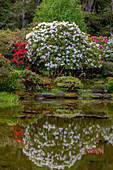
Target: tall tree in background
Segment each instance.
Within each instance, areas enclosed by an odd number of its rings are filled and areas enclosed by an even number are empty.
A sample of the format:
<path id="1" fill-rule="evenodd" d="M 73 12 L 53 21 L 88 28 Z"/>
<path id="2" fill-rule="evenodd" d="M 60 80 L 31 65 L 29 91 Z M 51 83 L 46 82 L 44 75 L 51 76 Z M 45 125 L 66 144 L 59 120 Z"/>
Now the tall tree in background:
<path id="1" fill-rule="evenodd" d="M 35 14 L 35 11 L 38 4 L 40 4 L 41 0 L 0 0 L 0 29 L 4 29 L 9 28 L 12 30 L 16 29 L 17 28 L 25 28 L 26 25 L 31 23 Z"/>
<path id="2" fill-rule="evenodd" d="M 23 5 L 22 18 L 22 28 L 25 28 L 25 0 L 23 0 Z"/>
<path id="3" fill-rule="evenodd" d="M 86 4 L 85 11 L 90 13 L 91 12 L 92 0 L 86 0 Z"/>
<path id="4" fill-rule="evenodd" d="M 113 0 L 111 0 L 111 18 L 110 29 L 110 33 L 113 34 Z"/>
<path id="5" fill-rule="evenodd" d="M 87 29 L 88 33 L 92 34 L 93 35 L 103 35 L 101 34 L 108 36 L 110 35 L 110 27 L 111 13 L 111 9 L 110 11 L 111 5 L 111 1 L 113 0 L 79 0 L 79 2 L 82 6 L 82 10 L 84 11 L 85 21 L 87 25 Z M 111 23 L 113 23 L 112 20 Z"/>

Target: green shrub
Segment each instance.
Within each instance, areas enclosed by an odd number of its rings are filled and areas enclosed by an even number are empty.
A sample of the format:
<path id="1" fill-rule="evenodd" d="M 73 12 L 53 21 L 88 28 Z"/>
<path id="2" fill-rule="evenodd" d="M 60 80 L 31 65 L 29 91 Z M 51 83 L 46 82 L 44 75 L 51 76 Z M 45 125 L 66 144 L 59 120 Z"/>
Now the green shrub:
<path id="1" fill-rule="evenodd" d="M 104 62 L 102 68 L 101 74 L 106 77 L 110 77 L 113 76 L 113 62 Z"/>
<path id="2" fill-rule="evenodd" d="M 56 83 L 57 87 L 65 91 L 76 91 L 84 86 L 82 84 L 81 81 L 77 78 L 75 78 L 70 76 L 64 77 L 66 76 L 62 77 L 57 77 L 54 82 Z"/>
<path id="3" fill-rule="evenodd" d="M 44 87 L 44 81 L 39 77 L 40 76 L 30 70 L 26 70 L 28 69 L 24 70 L 21 72 L 21 74 L 22 82 L 25 87 L 27 91 L 30 90 L 37 90 L 37 86 L 42 87 Z"/>
<path id="4" fill-rule="evenodd" d="M 113 93 L 113 77 L 111 77 L 108 81 L 108 83 L 106 83 L 106 88 L 109 93 Z"/>
<path id="5" fill-rule="evenodd" d="M 6 58 L 1 55 L 0 58 L 0 91 L 11 91 L 16 90 L 20 87 L 19 84 L 19 80 L 18 82 L 19 77 L 19 73 L 18 71 L 13 69 L 10 64 L 10 63 Z"/>
<path id="6" fill-rule="evenodd" d="M 11 71 L 13 70 L 10 66 L 10 62 L 2 55 L 0 55 L 0 77 L 8 76 Z"/>

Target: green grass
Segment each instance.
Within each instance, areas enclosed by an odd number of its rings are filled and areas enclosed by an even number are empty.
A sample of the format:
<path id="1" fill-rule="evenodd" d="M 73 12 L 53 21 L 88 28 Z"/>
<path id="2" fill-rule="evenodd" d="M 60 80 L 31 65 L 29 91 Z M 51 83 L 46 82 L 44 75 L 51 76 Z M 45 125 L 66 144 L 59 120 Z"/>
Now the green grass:
<path id="1" fill-rule="evenodd" d="M 1 92 L 0 95 L 0 101 L 11 101 L 9 102 L 18 101 L 19 100 L 19 96 L 14 94 L 12 94 L 5 92 Z"/>

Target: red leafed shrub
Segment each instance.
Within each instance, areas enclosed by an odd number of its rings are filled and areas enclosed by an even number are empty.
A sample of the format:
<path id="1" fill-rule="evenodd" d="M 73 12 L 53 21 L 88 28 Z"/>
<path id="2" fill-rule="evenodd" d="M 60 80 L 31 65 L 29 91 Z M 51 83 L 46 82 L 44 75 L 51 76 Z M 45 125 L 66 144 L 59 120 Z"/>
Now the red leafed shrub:
<path id="1" fill-rule="evenodd" d="M 27 44 L 27 42 L 19 42 L 15 44 L 15 47 L 10 51 L 13 53 L 13 57 L 10 61 L 13 66 L 14 64 L 16 68 L 23 69 L 29 69 L 30 67 L 29 58 L 28 60 L 27 54 L 26 56 L 27 50 L 25 48 Z"/>
<path id="2" fill-rule="evenodd" d="M 44 80 L 44 83 L 48 85 L 51 85 L 51 82 L 46 80 Z"/>

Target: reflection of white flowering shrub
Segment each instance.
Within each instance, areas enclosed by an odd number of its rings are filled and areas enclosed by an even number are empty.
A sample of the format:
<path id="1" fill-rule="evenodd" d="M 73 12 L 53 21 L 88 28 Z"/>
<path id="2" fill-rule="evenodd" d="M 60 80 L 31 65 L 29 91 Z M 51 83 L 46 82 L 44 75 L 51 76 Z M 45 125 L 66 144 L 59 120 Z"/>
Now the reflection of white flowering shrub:
<path id="1" fill-rule="evenodd" d="M 59 120 L 53 119 L 48 120 L 47 118 L 46 121 L 37 122 L 26 128 L 25 137 L 24 136 L 25 147 L 23 151 L 29 158 L 32 161 L 38 166 L 48 165 L 52 170 L 53 168 L 60 169 L 64 169 L 65 167 L 69 167 L 73 166 L 76 161 L 81 159 L 82 157 L 86 152 L 88 150 L 91 148 L 96 148 L 97 141 L 99 138 L 103 133 L 103 131 L 107 132 L 107 128 L 102 128 L 98 123 L 94 124 L 88 120 L 89 121 L 81 120 L 73 121 L 74 119 L 65 124 L 65 122 L 62 123 L 62 125 L 60 121 L 59 125 L 60 126 L 56 125 Z M 109 132 L 104 136 L 109 136 Z"/>
<path id="2" fill-rule="evenodd" d="M 101 50 L 99 49 L 99 45 L 92 41 L 89 41 L 87 36 L 82 32 L 81 31 L 75 23 L 69 24 L 69 22 L 59 22 L 55 21 L 51 23 L 39 23 L 37 27 L 33 28 L 33 30 L 31 33 L 27 34 L 26 38 L 28 39 L 28 44 L 26 48 L 27 48 L 28 52 L 28 57 L 32 64 L 37 64 L 38 66 L 40 62 L 42 62 L 48 70 L 56 68 L 60 68 L 65 67 L 66 69 L 70 69 L 83 70 L 91 68 L 99 68 L 102 66 L 101 59 Z"/>

